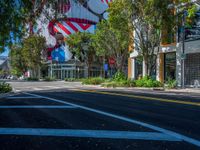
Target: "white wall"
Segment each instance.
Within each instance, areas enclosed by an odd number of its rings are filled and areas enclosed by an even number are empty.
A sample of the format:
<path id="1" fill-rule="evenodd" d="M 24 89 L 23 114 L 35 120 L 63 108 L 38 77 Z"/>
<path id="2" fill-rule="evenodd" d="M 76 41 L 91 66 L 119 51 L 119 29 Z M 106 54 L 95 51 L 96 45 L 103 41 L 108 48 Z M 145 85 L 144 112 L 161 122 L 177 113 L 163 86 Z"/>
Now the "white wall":
<path id="1" fill-rule="evenodd" d="M 177 58 L 176 73 L 176 78 L 179 88 L 181 85 L 181 80 L 182 76 L 181 71 L 181 63 L 182 47 L 182 43 L 178 43 L 177 45 L 177 49 L 176 58 L 177 56 L 176 60 Z M 196 41 L 185 42 L 185 52 L 184 52 L 185 54 L 196 53 L 200 53 L 200 40 L 196 40 Z"/>

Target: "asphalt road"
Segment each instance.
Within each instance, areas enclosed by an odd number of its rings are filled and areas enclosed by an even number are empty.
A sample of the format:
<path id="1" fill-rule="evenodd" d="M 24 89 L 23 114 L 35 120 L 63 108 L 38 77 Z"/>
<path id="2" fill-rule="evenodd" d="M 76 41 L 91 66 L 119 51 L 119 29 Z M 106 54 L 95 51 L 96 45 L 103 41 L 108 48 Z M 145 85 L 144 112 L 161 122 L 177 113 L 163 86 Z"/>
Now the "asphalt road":
<path id="1" fill-rule="evenodd" d="M 200 149 L 200 98 L 197 96 L 193 97 L 189 95 L 177 95 L 150 93 L 126 92 L 112 90 L 112 91 L 92 89 L 88 90 L 76 87 L 76 88 L 51 89 L 38 91 L 30 90 L 23 92 L 23 89 L 11 96 L 0 98 L 0 150 L 29 150 L 33 149 L 58 150 L 77 150 L 81 149 L 92 150 L 178 150 L 196 150 Z"/>

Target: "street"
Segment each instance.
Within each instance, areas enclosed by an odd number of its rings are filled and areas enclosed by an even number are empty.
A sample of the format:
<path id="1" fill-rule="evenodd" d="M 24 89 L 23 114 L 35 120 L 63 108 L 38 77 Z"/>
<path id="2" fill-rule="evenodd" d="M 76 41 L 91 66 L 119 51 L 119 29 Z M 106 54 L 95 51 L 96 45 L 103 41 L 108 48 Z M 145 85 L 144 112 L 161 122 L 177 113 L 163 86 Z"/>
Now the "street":
<path id="1" fill-rule="evenodd" d="M 68 83 L 56 82 L 52 83 L 30 82 L 17 82 L 11 83 L 14 87 L 16 92 L 13 94 L 0 99 L 0 146 L 2 150 L 28 150 L 33 149 L 64 150 L 77 150 L 81 149 L 92 150 L 171 150 L 196 150 L 200 149 L 200 96 L 184 95 L 173 93 L 151 92 L 127 91 L 113 89 L 93 88 L 86 88 L 78 83 Z"/>

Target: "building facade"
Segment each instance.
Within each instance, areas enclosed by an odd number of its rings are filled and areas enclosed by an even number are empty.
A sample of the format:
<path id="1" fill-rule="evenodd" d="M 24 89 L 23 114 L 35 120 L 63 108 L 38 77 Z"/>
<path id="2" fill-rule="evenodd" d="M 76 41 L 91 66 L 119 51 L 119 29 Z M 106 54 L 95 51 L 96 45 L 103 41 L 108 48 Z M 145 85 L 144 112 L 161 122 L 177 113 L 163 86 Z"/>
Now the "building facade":
<path id="1" fill-rule="evenodd" d="M 70 77 L 75 77 L 79 76 L 84 77 L 81 72 L 87 70 L 86 66 L 83 68 L 84 64 L 78 65 L 77 64 L 77 59 L 73 57 L 73 55 L 70 51 L 69 47 L 66 45 L 65 40 L 72 34 L 79 32 L 85 32 L 94 33 L 95 29 L 96 29 L 96 25 L 99 21 L 103 19 L 107 19 L 108 15 L 106 11 L 109 5 L 112 0 L 67 0 L 63 1 L 60 1 L 58 12 L 58 16 L 61 16 L 62 20 L 56 20 L 53 18 L 49 22 L 45 14 L 47 11 L 51 15 L 51 10 L 49 9 L 44 11 L 41 16 L 37 21 L 37 32 L 44 36 L 45 36 L 47 43 L 48 49 L 48 63 L 49 69 L 48 67 L 49 76 L 53 76 L 59 79 L 62 79 Z M 93 73 L 88 73 L 96 77 L 97 71 L 100 67 L 94 65 L 92 67 Z M 81 75 L 76 75 L 78 71 Z M 75 61 L 76 63 L 71 63 Z M 100 76 L 100 74 L 97 75 Z"/>
<path id="2" fill-rule="evenodd" d="M 187 26 L 182 30 L 181 28 L 177 31 L 175 40 L 171 43 L 165 44 L 161 44 L 157 57 L 156 64 L 156 69 L 154 77 L 159 81 L 163 82 L 163 83 L 169 79 L 173 79 L 177 81 L 177 86 L 180 87 L 200 87 L 200 11 L 198 11 L 192 24 L 188 28 Z M 137 79 L 139 76 L 144 75 L 143 73 L 145 68 L 143 63 L 144 63 L 139 57 L 137 50 L 135 50 L 130 54 L 129 71 L 129 77 L 133 79 Z M 182 36 L 183 35 L 185 35 L 184 37 L 184 42 Z M 182 31 L 185 31 L 184 34 L 183 33 Z"/>

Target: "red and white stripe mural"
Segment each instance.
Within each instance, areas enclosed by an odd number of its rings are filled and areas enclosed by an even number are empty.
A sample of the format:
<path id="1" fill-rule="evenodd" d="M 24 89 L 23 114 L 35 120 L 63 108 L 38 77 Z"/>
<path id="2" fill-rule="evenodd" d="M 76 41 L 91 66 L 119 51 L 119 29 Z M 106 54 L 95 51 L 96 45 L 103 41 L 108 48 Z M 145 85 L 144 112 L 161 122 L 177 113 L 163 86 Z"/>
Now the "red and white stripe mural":
<path id="1" fill-rule="evenodd" d="M 102 19 L 106 19 L 104 18 L 103 18 L 109 3 L 113 1 L 111 0 L 89 0 L 84 3 L 84 5 L 76 1 L 72 0 L 68 0 L 66 3 L 58 5 L 58 6 L 60 10 L 59 12 L 67 18 L 59 22 L 54 20 L 49 22 L 48 24 L 41 23 L 41 20 L 46 18 L 43 15 L 42 18 L 38 23 L 38 29 L 42 30 L 42 34 L 46 37 L 47 41 L 47 45 L 49 45 L 48 53 L 51 54 L 53 50 L 54 51 L 61 47 L 65 49 L 62 50 L 68 55 L 65 55 L 65 59 L 66 61 L 70 59 L 71 59 L 72 56 L 67 46 L 63 46 L 60 42 L 56 35 L 61 33 L 63 37 L 66 38 L 71 34 L 73 34 L 77 32 L 87 32 L 94 33 L 96 26 L 96 24 Z M 49 59 L 53 59 L 50 56 Z"/>

